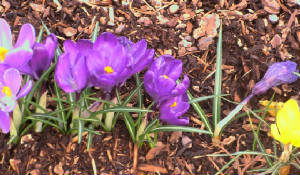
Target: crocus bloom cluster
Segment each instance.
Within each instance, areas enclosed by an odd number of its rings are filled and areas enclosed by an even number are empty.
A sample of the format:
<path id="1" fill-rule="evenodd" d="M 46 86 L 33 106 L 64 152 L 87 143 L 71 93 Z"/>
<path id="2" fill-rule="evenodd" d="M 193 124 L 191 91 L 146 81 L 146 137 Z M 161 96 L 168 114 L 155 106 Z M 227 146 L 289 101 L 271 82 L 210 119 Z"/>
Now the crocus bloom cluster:
<path id="1" fill-rule="evenodd" d="M 28 63 L 28 62 L 31 58 L 33 54 L 32 48 L 34 44 L 35 40 L 35 31 L 32 25 L 30 24 L 24 24 L 21 28 L 17 41 L 13 47 L 13 41 L 10 27 L 6 21 L 4 19 L 0 18 L 0 27 L 1 25 L 0 32 L 0 64 L 2 64 L 11 67 L 17 68 L 17 69 L 23 66 Z"/>
<path id="2" fill-rule="evenodd" d="M 284 61 L 286 62 L 281 62 L 273 63 L 268 69 L 264 76 L 253 88 L 251 94 L 242 102 L 247 103 L 253 96 L 262 94 L 269 90 L 270 88 L 286 83 L 291 83 L 295 82 L 298 78 L 299 77 L 293 73 L 296 72 L 300 72 L 297 68 L 297 64 L 295 62 L 289 61 Z"/>
<path id="3" fill-rule="evenodd" d="M 31 89 L 32 85 L 32 81 L 28 81 L 21 89 L 21 86 L 22 78 L 18 70 L 14 68 L 8 68 L 4 65 L 0 66 L 0 129 L 1 127 L 3 133 L 8 133 L 10 129 L 10 127 L 9 112 L 10 112 L 15 108 L 16 102 L 18 99 L 23 97 L 28 94 L 28 93 Z"/>
<path id="4" fill-rule="evenodd" d="M 12 35 L 10 28 L 8 24 L 4 19 L 0 18 L 0 27 L 1 25 L 0 34 L 0 64 L 4 65 L 7 67 L 12 67 L 18 69 L 22 73 L 32 76 L 36 79 L 38 79 L 44 71 L 48 69 L 54 56 L 54 53 L 57 46 L 57 40 L 54 34 L 49 35 L 43 43 L 36 43 L 35 28 L 30 24 L 24 24 L 21 28 L 17 41 L 13 47 Z"/>
<path id="5" fill-rule="evenodd" d="M 160 110 L 160 119 L 170 124 L 177 125 L 187 125 L 189 122 L 188 118 L 178 118 L 186 112 L 189 108 L 188 98 L 186 92 L 189 85 L 189 80 L 187 76 L 185 76 L 181 83 L 177 84 L 176 82 L 179 78 L 182 72 L 182 62 L 176 59 L 169 55 L 163 55 L 154 61 L 145 75 L 144 78 L 145 89 L 158 105 Z"/>
<path id="6" fill-rule="evenodd" d="M 65 53 L 60 56 L 58 62 L 56 69 L 55 77 L 58 84 L 65 92 L 78 92 L 88 86 L 96 86 L 101 88 L 108 92 L 110 92 L 114 86 L 124 83 L 126 80 L 134 74 L 142 70 L 153 61 L 154 53 L 154 49 L 147 49 L 147 44 L 145 40 L 142 40 L 134 44 L 126 38 L 118 38 L 111 33 L 103 33 L 96 39 L 95 44 L 88 40 L 80 40 L 76 43 L 69 40 L 64 41 L 64 47 Z"/>
<path id="7" fill-rule="evenodd" d="M 291 99 L 284 103 L 283 108 L 278 111 L 276 118 L 276 124 L 272 124 L 271 127 L 271 133 L 274 138 L 275 139 L 283 143 L 284 144 L 291 144 L 295 146 L 296 147 L 300 147 L 300 113 L 299 106 L 296 100 L 292 99 Z"/>

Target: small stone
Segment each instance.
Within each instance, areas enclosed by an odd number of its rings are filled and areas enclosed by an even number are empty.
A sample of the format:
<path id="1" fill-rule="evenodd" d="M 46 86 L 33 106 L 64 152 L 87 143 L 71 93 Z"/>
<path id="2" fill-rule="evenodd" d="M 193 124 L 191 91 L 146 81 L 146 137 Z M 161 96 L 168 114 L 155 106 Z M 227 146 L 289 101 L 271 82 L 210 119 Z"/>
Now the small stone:
<path id="1" fill-rule="evenodd" d="M 137 21 L 139 24 L 143 24 L 144 26 L 148 26 L 153 24 L 152 20 L 148 17 L 142 17 Z"/>
<path id="2" fill-rule="evenodd" d="M 279 19 L 277 15 L 275 14 L 270 14 L 268 17 L 269 21 L 274 24 L 275 23 L 277 23 Z"/>
<path id="3" fill-rule="evenodd" d="M 179 10 L 179 6 L 176 4 L 172 5 L 169 7 L 169 10 L 171 14 L 175 13 Z"/>

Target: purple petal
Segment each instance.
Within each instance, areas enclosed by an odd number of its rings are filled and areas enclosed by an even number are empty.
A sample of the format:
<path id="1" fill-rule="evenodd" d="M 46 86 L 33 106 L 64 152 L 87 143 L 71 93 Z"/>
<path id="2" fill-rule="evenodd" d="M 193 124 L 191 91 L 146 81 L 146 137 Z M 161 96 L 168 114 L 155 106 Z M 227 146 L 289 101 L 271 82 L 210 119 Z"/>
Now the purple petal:
<path id="1" fill-rule="evenodd" d="M 62 89 L 66 92 L 75 92 L 76 88 L 76 84 L 71 72 L 72 71 L 71 67 L 70 58 L 70 53 L 65 53 L 61 55 L 60 55 L 56 66 L 55 75 L 55 79 L 61 89 Z"/>
<path id="2" fill-rule="evenodd" d="M 4 76 L 4 81 L 5 85 L 9 87 L 11 89 L 12 93 L 12 94 L 16 96 L 19 91 L 21 84 L 22 78 L 18 70 L 14 68 L 11 68 L 7 69 L 4 73 L 3 78 Z"/>
<path id="3" fill-rule="evenodd" d="M 99 36 L 98 37 L 95 42 L 93 48 L 97 50 L 106 50 L 110 51 L 112 47 L 116 46 L 116 45 L 120 44 L 116 37 L 112 33 L 106 32 L 104 33 L 103 33 Z"/>
<path id="4" fill-rule="evenodd" d="M 27 81 L 26 83 L 21 89 L 17 95 L 17 99 L 21 98 L 27 95 L 31 90 L 33 82 L 30 80 L 31 81 Z"/>
<path id="5" fill-rule="evenodd" d="M 72 92 L 79 91 L 84 87 L 86 86 L 87 80 L 87 73 L 86 69 L 85 59 L 84 57 L 79 55 L 75 55 L 72 53 L 63 53 L 59 58 L 56 68 L 55 74 L 55 78 L 59 86 L 66 92 Z"/>
<path id="6" fill-rule="evenodd" d="M 134 65 L 140 61 L 140 60 L 144 55 L 146 51 L 147 47 L 147 42 L 144 40 L 140 40 L 140 41 L 136 43 L 131 47 L 130 51 L 132 54 L 132 64 L 134 64 Z"/>
<path id="7" fill-rule="evenodd" d="M 175 125 L 188 125 L 189 121 L 190 120 L 186 117 L 180 117 L 189 109 L 189 105 L 187 101 L 187 96 L 185 93 L 184 95 L 178 96 L 171 98 L 164 102 L 160 105 L 160 119 L 163 121 L 167 122 L 168 124 Z M 175 107 L 174 105 L 175 103 Z"/>
<path id="8" fill-rule="evenodd" d="M 31 61 L 30 59 L 30 64 L 32 71 L 32 73 L 35 79 L 38 79 L 44 71 L 48 69 L 50 65 L 53 58 L 49 54 L 49 48 L 45 47 L 45 45 L 38 43 L 36 43 L 33 48 L 33 55 Z"/>
<path id="9" fill-rule="evenodd" d="M 182 82 L 178 84 L 174 90 L 172 90 L 172 95 L 178 95 L 186 93 L 187 90 L 189 86 L 190 82 L 189 78 L 185 75 L 183 80 Z"/>
<path id="10" fill-rule="evenodd" d="M 82 89 L 86 86 L 88 78 L 87 79 L 88 75 L 86 64 L 86 60 L 85 57 L 78 57 L 77 61 L 73 68 L 73 76 L 75 81 L 77 85 L 77 89 L 76 90 L 78 91 Z"/>
<path id="11" fill-rule="evenodd" d="M 28 63 L 31 58 L 33 54 L 32 50 L 30 49 L 23 49 L 19 47 L 19 48 L 14 49 L 7 53 L 6 57 L 3 63 L 4 64 L 8 65 L 12 67 L 17 68 L 25 65 L 28 64 Z"/>
<path id="12" fill-rule="evenodd" d="M 0 27 L 1 25 L 0 34 L 0 47 L 3 47 L 7 49 L 11 49 L 12 47 L 12 36 L 10 27 L 8 23 L 2 18 L 0 18 Z"/>
<path id="13" fill-rule="evenodd" d="M 10 123 L 9 114 L 6 112 L 4 112 L 0 110 L 0 127 L 2 130 L 2 132 L 6 134 L 7 133 L 10 131 Z"/>
<path id="14" fill-rule="evenodd" d="M 77 52 L 77 50 L 76 43 L 75 43 L 71 40 L 65 40 L 63 44 L 64 48 L 64 51 L 67 52 Z"/>
<path id="15" fill-rule="evenodd" d="M 78 40 L 76 44 L 77 49 L 80 50 L 81 53 L 86 56 L 87 54 L 88 56 L 93 48 L 93 43 L 89 40 L 83 39 L 85 40 Z"/>
<path id="16" fill-rule="evenodd" d="M 49 58 L 51 60 L 53 59 L 55 55 L 55 51 L 57 47 L 57 39 L 56 37 L 52 32 L 46 39 L 43 44 L 44 44 L 45 48 L 49 49 L 48 50 Z"/>
<path id="17" fill-rule="evenodd" d="M 21 47 L 27 42 L 29 43 L 30 47 L 32 47 L 34 45 L 36 38 L 35 30 L 33 26 L 30 24 L 25 24 L 23 25 L 22 25 L 17 41 L 14 47 L 16 48 Z"/>
<path id="18" fill-rule="evenodd" d="M 263 78 L 258 82 L 256 84 L 253 88 L 252 90 L 252 94 L 255 95 L 263 94 L 271 88 L 285 83 L 290 83 L 295 82 L 298 78 L 299 77 L 292 72 L 298 72 L 297 68 L 297 64 L 291 61 L 287 61 L 285 62 L 281 62 L 272 64 L 268 69 Z"/>

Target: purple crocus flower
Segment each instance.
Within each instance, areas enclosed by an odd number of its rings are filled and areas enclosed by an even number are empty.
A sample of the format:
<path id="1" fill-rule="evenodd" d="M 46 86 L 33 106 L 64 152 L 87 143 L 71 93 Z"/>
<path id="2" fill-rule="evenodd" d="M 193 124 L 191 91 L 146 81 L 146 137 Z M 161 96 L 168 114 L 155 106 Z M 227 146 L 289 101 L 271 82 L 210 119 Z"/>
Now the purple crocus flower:
<path id="1" fill-rule="evenodd" d="M 281 62 L 273 63 L 267 70 L 263 78 L 258 82 L 256 84 L 253 88 L 251 94 L 242 102 L 246 103 L 255 95 L 259 95 L 264 93 L 267 91 L 271 88 L 285 83 L 291 83 L 295 82 L 298 78 L 299 77 L 292 72 L 300 72 L 297 68 L 297 64 L 295 62 L 289 61 L 284 61 L 286 62 Z"/>
<path id="2" fill-rule="evenodd" d="M 165 101 L 161 104 L 159 109 L 160 111 L 160 119 L 165 122 L 171 125 L 187 125 L 189 124 L 189 120 L 188 117 L 179 117 L 181 116 L 188 110 L 190 106 L 188 102 L 188 97 L 186 93 L 179 95 L 172 97 Z"/>
<path id="3" fill-rule="evenodd" d="M 142 39 L 136 43 L 131 42 L 128 38 L 121 36 L 123 37 L 118 37 L 118 39 L 123 46 L 128 49 L 129 55 L 130 53 L 130 58 L 128 64 L 125 69 L 119 77 L 119 82 L 123 84 L 130 77 L 138 72 L 142 71 L 146 66 L 150 65 L 153 61 L 154 56 L 155 52 L 154 49 L 147 49 L 147 44 L 146 40 Z"/>
<path id="4" fill-rule="evenodd" d="M 0 104 L 0 129 L 1 127 L 3 133 L 8 133 L 10 129 L 10 127 L 9 112 L 10 112 L 15 108 L 16 102 L 18 99 L 23 97 L 28 94 L 32 87 L 32 81 L 28 81 L 21 89 L 21 84 L 22 78 L 18 70 L 14 68 L 3 68 L 3 66 L 1 66 L 0 73 Z"/>
<path id="5" fill-rule="evenodd" d="M 57 47 L 57 39 L 55 35 L 54 34 L 50 34 L 45 40 L 43 43 L 35 43 L 33 47 L 33 55 L 29 62 L 24 66 L 18 69 L 22 72 L 26 74 L 28 74 L 32 76 L 36 79 L 40 79 L 39 78 L 45 70 L 47 70 L 49 67 L 50 66 L 55 54 L 55 50 Z"/>
<path id="6" fill-rule="evenodd" d="M 96 40 L 93 46 L 94 51 L 90 52 L 89 56 L 87 58 L 87 65 L 90 75 L 90 81 L 92 85 L 97 86 L 104 89 L 105 91 L 110 92 L 112 88 L 120 82 L 120 77 L 126 69 L 126 65 L 127 66 L 130 59 L 130 55 L 127 50 L 112 33 L 102 33 Z"/>
<path id="7" fill-rule="evenodd" d="M 189 85 L 189 80 L 187 76 L 184 76 L 184 77 L 183 81 L 179 84 L 177 86 L 176 82 L 180 76 L 182 72 L 182 63 L 181 61 L 176 59 L 169 55 L 164 55 L 154 60 L 154 61 L 147 72 L 145 73 L 144 80 L 144 85 L 147 92 L 154 100 L 158 105 L 163 101 L 169 98 L 177 95 L 180 94 L 186 93 L 186 91 Z"/>
<path id="8" fill-rule="evenodd" d="M 6 21 L 4 19 L 0 18 L 0 27 L 1 25 L 0 32 L 0 64 L 9 65 L 7 66 L 13 67 L 18 69 L 18 68 L 23 66 L 28 63 L 28 62 L 31 58 L 33 54 L 32 47 L 34 45 L 35 39 L 35 31 L 32 25 L 30 24 L 24 24 L 21 28 L 17 41 L 13 47 L 12 39 L 13 41 L 10 27 Z"/>
<path id="9" fill-rule="evenodd" d="M 86 63 L 87 54 L 91 47 L 90 46 L 91 42 L 89 42 L 86 40 L 80 40 L 76 43 L 73 42 L 67 39 L 64 43 L 64 47 L 65 53 L 61 54 L 58 59 L 55 72 L 55 78 L 58 84 L 64 91 L 69 93 L 74 92 L 79 92 L 84 88 L 87 86 L 88 78 L 88 73 Z"/>

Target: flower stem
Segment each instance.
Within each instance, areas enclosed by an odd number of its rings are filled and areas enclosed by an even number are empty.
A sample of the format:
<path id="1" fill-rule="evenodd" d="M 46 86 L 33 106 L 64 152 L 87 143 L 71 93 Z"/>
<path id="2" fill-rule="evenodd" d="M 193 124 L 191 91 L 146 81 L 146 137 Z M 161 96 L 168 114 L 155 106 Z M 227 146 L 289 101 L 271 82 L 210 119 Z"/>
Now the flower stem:
<path id="1" fill-rule="evenodd" d="M 134 146 L 133 158 L 133 162 L 132 173 L 135 173 L 136 171 L 137 166 L 138 162 L 138 144 L 135 143 Z"/>

